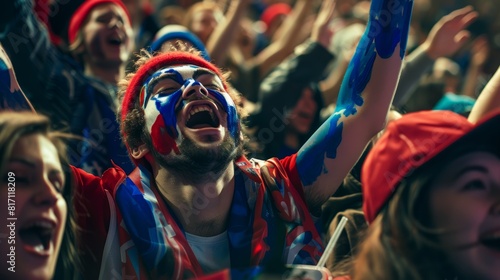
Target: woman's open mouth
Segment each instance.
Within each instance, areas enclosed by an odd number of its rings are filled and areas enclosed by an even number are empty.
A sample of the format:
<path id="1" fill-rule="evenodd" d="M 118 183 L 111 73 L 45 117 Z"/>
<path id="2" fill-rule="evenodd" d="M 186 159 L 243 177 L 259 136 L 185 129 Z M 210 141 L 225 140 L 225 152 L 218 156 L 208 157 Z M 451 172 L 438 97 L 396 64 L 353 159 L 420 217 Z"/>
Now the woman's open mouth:
<path id="1" fill-rule="evenodd" d="M 480 236 L 480 243 L 490 249 L 500 252 L 500 230 L 494 230 L 496 231 L 491 231 Z"/>
<path id="2" fill-rule="evenodd" d="M 31 222 L 22 225 L 19 231 L 19 237 L 23 244 L 25 250 L 36 255 L 42 256 L 46 256 L 50 255 L 53 243 L 52 241 L 55 231 L 55 224 L 51 222 L 44 220 L 39 220 Z"/>

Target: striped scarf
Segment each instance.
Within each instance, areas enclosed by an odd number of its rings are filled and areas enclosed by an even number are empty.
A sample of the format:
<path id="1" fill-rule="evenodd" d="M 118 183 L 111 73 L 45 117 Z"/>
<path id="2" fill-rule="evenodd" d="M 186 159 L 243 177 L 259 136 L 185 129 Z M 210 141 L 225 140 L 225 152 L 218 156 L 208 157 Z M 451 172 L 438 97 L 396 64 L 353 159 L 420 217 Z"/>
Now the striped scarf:
<path id="1" fill-rule="evenodd" d="M 304 202 L 292 184 L 277 158 L 266 161 L 248 161 L 244 156 L 235 161 L 240 171 L 235 174 L 235 189 L 230 211 L 227 231 L 229 240 L 231 267 L 240 269 L 272 264 L 316 264 L 320 257 L 323 249 L 320 237 Z M 204 276 L 203 271 L 187 241 L 183 230 L 177 219 L 161 197 L 148 170 L 140 166 L 140 172 L 134 172 L 113 192 L 117 206 L 118 232 L 121 256 L 121 273 L 123 279 L 132 276 L 142 279 L 188 279 Z"/>

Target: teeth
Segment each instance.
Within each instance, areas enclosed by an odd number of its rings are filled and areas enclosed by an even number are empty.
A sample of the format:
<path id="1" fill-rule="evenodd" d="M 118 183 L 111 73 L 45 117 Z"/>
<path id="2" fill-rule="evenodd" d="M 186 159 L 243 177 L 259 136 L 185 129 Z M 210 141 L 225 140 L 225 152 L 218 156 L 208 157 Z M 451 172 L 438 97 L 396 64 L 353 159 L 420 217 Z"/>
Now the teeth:
<path id="1" fill-rule="evenodd" d="M 34 247 L 35 252 L 36 251 L 39 252 L 43 252 L 45 250 L 43 245 L 41 244 Z"/>
<path id="2" fill-rule="evenodd" d="M 201 107 L 194 108 L 190 113 L 190 115 L 194 115 L 196 113 L 203 111 L 210 111 L 208 112 L 212 113 L 212 111 L 210 107 L 206 106 L 199 106 Z"/>
<path id="3" fill-rule="evenodd" d="M 187 121 L 189 121 L 190 117 L 195 114 L 199 112 L 206 111 L 208 111 L 213 120 L 215 119 L 215 115 L 212 109 L 208 106 L 200 106 L 191 110 L 188 117 Z"/>

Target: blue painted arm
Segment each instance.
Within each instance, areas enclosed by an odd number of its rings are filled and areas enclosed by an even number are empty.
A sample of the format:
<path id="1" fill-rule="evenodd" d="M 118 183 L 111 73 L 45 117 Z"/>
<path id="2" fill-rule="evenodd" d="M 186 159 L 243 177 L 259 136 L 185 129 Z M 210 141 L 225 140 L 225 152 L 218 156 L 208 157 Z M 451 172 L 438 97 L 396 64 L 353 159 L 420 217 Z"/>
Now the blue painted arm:
<path id="1" fill-rule="evenodd" d="M 383 128 L 386 116 L 392 100 L 399 78 L 402 61 L 405 51 L 413 2 L 409 0 L 396 1 L 392 0 L 373 0 L 371 4 L 370 17 L 366 30 L 359 43 L 342 83 L 335 112 L 313 135 L 303 146 L 298 153 L 297 160 L 297 166 L 304 188 L 307 202 L 310 208 L 317 207 L 336 191 L 343 179 L 357 160 L 372 137 Z"/>

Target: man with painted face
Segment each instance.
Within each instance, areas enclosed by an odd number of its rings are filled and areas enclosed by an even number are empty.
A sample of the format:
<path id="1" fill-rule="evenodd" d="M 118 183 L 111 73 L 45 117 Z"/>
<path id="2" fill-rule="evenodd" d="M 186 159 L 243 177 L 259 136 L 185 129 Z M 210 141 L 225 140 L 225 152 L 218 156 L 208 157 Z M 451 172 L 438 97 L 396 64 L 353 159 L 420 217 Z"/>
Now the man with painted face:
<path id="1" fill-rule="evenodd" d="M 388 23 L 375 20 L 381 12 L 394 11 L 387 28 L 367 30 L 347 72 L 336 111 L 297 153 L 283 159 L 272 158 L 265 161 L 246 158 L 243 153 L 243 139 L 240 128 L 240 111 L 236 97 L 230 89 L 221 70 L 192 51 L 174 50 L 151 57 L 145 56 L 137 61 L 138 69 L 120 83 L 121 109 L 120 115 L 122 137 L 137 168 L 128 175 L 118 167 L 107 170 L 100 178 L 73 168 L 77 186 L 76 208 L 80 215 L 78 223 L 83 229 L 82 241 L 87 278 L 103 278 L 178 279 L 195 278 L 231 267 L 232 273 L 241 268 L 275 266 L 286 264 L 316 264 L 322 255 L 323 245 L 315 225 L 322 203 L 332 195 L 360 155 L 368 142 L 383 126 L 397 84 L 404 52 L 412 2 L 406 2 L 395 10 L 390 1 L 375 0 L 372 25 L 376 28 Z M 334 1 L 324 1 L 318 24 L 326 27 L 333 14 Z"/>

